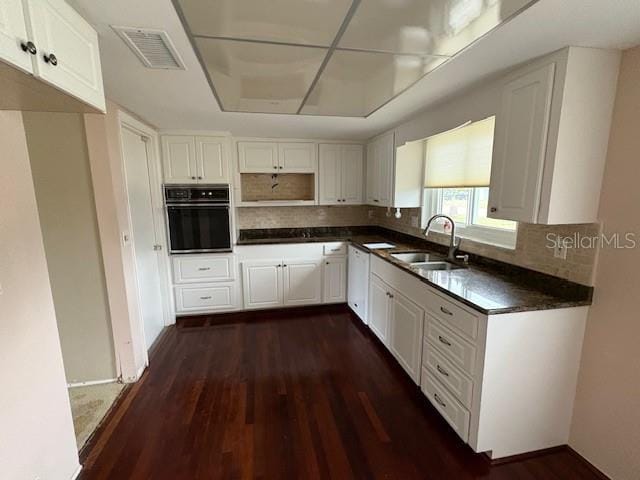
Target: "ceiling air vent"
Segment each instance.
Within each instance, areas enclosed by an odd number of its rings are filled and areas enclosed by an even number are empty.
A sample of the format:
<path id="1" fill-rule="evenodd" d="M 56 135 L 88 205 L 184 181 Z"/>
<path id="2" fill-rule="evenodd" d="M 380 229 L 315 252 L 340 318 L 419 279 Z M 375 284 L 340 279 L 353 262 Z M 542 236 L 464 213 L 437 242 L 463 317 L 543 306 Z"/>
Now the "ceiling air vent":
<path id="1" fill-rule="evenodd" d="M 131 27 L 121 27 L 111 26 L 114 30 L 123 40 L 142 62 L 147 68 L 158 69 L 185 69 L 184 64 L 167 33 L 160 30 L 147 29 Z"/>

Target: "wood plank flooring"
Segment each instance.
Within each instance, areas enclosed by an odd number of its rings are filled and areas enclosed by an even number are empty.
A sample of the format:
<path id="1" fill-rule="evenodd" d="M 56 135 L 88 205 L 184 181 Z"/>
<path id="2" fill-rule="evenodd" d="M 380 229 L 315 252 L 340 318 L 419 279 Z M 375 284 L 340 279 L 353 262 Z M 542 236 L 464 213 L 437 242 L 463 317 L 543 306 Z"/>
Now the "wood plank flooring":
<path id="1" fill-rule="evenodd" d="M 578 457 L 565 450 L 525 460 L 493 466 L 466 446 L 449 428 L 396 363 L 350 312 L 343 306 L 329 309 L 247 314 L 244 321 L 217 325 L 202 319 L 189 320 L 180 327 L 169 327 L 153 353 L 149 370 L 127 394 L 80 455 L 84 467 L 79 479 L 168 479 L 341 479 L 456 479 L 524 480 L 545 479 L 601 479 Z"/>

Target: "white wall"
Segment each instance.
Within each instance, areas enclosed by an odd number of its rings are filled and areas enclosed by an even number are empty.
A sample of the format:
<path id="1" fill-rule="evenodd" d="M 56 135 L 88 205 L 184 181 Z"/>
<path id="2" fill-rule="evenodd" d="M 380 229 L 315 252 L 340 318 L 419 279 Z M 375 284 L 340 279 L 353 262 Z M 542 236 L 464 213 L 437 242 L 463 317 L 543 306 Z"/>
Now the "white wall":
<path id="1" fill-rule="evenodd" d="M 64 480 L 71 479 L 79 467 L 77 452 L 54 309 L 36 203 L 22 118 L 19 112 L 0 111 L 0 138 L 2 166 L 0 170 L 0 283 L 2 291 L 0 295 L 0 478 L 11 480 Z"/>
<path id="2" fill-rule="evenodd" d="M 640 191 L 638 187 L 638 160 L 640 149 L 640 45 L 623 53 L 602 190 L 600 197 L 599 215 L 605 234 L 619 233 L 624 241 L 624 233 L 633 233 L 638 244 L 635 248 L 621 249 L 606 247 L 600 249 L 597 265 L 594 296 L 587 324 L 570 441 L 570 445 L 613 479 L 636 480 L 640 477 L 640 320 L 637 295 L 640 291 Z"/>
<path id="3" fill-rule="evenodd" d="M 40 220 L 59 330 L 67 382 L 73 383 L 117 378 L 112 331 L 91 177 L 82 115 L 73 113 L 24 112 L 23 116 Z"/>

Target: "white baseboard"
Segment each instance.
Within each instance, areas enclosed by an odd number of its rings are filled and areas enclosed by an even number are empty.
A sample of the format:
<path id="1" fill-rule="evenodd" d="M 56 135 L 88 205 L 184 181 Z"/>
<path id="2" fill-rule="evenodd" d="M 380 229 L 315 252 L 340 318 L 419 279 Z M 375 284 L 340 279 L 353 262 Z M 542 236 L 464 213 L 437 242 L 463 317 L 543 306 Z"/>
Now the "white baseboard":
<path id="1" fill-rule="evenodd" d="M 118 378 L 114 378 L 110 379 L 98 380 L 93 381 L 81 382 L 69 383 L 67 384 L 68 388 L 79 387 L 84 386 L 97 385 L 110 383 L 114 383 L 118 382 Z"/>
<path id="2" fill-rule="evenodd" d="M 78 465 L 77 469 L 76 470 L 72 476 L 71 476 L 70 480 L 76 480 L 79 476 L 82 469 L 82 465 Z"/>

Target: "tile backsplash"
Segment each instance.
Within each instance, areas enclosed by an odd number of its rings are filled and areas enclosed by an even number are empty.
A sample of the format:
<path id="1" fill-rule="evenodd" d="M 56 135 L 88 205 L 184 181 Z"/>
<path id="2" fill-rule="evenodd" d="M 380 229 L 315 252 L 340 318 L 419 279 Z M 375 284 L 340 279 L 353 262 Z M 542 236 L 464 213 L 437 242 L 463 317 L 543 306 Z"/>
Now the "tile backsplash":
<path id="1" fill-rule="evenodd" d="M 568 248 L 566 259 L 555 258 L 553 248 L 549 247 L 548 235 L 571 237 L 577 234 L 584 237 L 592 237 L 599 234 L 599 224 L 557 225 L 551 226 L 520 223 L 518 227 L 517 244 L 513 250 L 464 239 L 461 243 L 461 249 L 465 251 L 555 276 L 586 285 L 592 285 L 597 248 Z M 267 228 L 290 228 L 301 227 L 377 225 L 419 237 L 423 237 L 421 228 L 413 227 L 411 223 L 412 217 L 420 217 L 420 209 L 402 209 L 402 218 L 396 219 L 393 215 L 387 216 L 387 208 L 368 206 L 311 206 L 307 207 L 254 207 L 237 209 L 236 221 L 238 229 Z M 449 236 L 432 232 L 428 240 L 448 245 Z"/>

